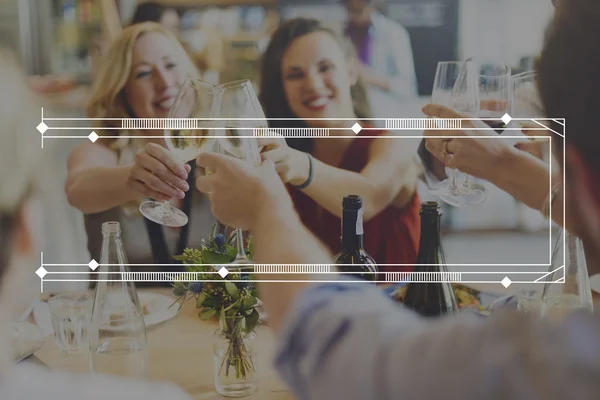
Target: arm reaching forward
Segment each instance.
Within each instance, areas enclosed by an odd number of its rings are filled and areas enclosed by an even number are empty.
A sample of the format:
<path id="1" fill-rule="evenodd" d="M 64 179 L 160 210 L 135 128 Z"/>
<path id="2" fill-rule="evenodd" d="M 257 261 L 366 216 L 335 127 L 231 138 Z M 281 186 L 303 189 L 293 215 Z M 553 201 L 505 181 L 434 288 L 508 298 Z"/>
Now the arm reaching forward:
<path id="1" fill-rule="evenodd" d="M 380 400 L 434 398 L 528 399 L 595 398 L 600 391 L 600 382 L 594 378 L 600 370 L 600 349 L 592 344 L 597 342 L 599 321 L 594 321 L 586 315 L 576 315 L 561 328 L 552 328 L 532 317 L 518 314 L 499 314 L 484 322 L 468 314 L 461 317 L 426 320 L 389 300 L 377 287 L 363 281 L 341 280 L 333 283 L 311 285 L 299 282 L 261 284 L 260 290 L 279 340 L 275 361 L 279 373 L 300 399 L 376 399 Z M 211 168 L 216 173 L 198 179 L 196 187 L 210 196 L 213 212 L 224 224 L 251 230 L 254 239 L 256 260 L 260 263 L 327 263 L 330 256 L 300 222 L 272 163 L 268 162 L 257 168 L 235 159 L 215 154 L 202 154 L 197 161 L 197 165 Z M 308 280 L 306 275 L 297 279 Z M 278 279 L 274 275 L 265 279 Z"/>

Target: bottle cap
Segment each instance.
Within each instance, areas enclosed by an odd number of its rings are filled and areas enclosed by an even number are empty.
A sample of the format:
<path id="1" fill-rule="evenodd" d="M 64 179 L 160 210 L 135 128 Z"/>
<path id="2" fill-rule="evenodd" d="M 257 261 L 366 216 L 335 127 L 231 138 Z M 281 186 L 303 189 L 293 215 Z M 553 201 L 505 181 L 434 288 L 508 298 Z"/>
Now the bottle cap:
<path id="1" fill-rule="evenodd" d="M 426 201 L 421 204 L 421 214 L 436 215 L 440 215 L 442 214 L 441 207 L 439 203 L 434 201 Z"/>
<path id="2" fill-rule="evenodd" d="M 356 211 L 362 208 L 363 204 L 362 197 L 357 195 L 348 195 L 344 197 L 342 206 L 344 210 L 352 211 Z"/>
<path id="3" fill-rule="evenodd" d="M 112 222 L 106 222 L 102 224 L 102 231 L 103 235 L 112 234 L 117 234 L 121 233 L 120 223 L 118 222 L 110 221 Z"/>

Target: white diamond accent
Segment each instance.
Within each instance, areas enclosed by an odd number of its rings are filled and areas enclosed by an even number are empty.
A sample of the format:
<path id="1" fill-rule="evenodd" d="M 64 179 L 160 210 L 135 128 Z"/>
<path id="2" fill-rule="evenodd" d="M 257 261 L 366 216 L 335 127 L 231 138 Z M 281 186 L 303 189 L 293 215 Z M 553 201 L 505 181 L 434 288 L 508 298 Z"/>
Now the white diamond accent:
<path id="1" fill-rule="evenodd" d="M 43 122 L 42 122 L 35 128 L 42 134 L 43 134 L 48 130 L 48 126 Z"/>
<path id="2" fill-rule="evenodd" d="M 45 275 L 47 275 L 48 272 L 47 271 L 44 267 L 40 267 L 36 272 L 36 273 L 39 277 L 43 279 Z"/>
<path id="3" fill-rule="evenodd" d="M 224 267 L 222 267 L 218 272 L 219 275 L 223 278 L 225 278 L 229 273 L 229 271 Z"/>
<path id="4" fill-rule="evenodd" d="M 363 129 L 361 125 L 359 123 L 355 123 L 351 128 L 354 133 L 357 134 Z"/>
<path id="5" fill-rule="evenodd" d="M 501 119 L 504 123 L 505 124 L 507 124 L 511 122 L 512 121 L 512 117 L 507 113 L 506 114 L 505 113 Z"/>
<path id="6" fill-rule="evenodd" d="M 512 281 L 507 277 L 505 277 L 501 282 L 502 285 L 506 288 L 507 288 L 511 285 Z"/>
<path id="7" fill-rule="evenodd" d="M 93 131 L 92 132 L 88 137 L 91 142 L 94 143 L 98 140 L 99 136 Z"/>
<path id="8" fill-rule="evenodd" d="M 88 265 L 89 266 L 91 270 L 95 271 L 99 265 L 97 261 L 93 259 L 93 261 L 92 259 Z"/>

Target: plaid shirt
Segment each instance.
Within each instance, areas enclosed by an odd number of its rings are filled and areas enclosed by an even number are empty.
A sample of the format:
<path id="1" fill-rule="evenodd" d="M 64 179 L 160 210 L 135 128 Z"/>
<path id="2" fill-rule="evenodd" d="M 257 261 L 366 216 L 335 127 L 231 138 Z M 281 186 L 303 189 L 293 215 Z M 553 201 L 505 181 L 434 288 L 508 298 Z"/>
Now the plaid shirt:
<path id="1" fill-rule="evenodd" d="M 368 284 L 338 283 L 312 286 L 297 298 L 284 323 L 275 362 L 278 371 L 299 399 L 339 399 L 352 400 L 379 399 L 508 399 L 512 400 L 551 399 L 600 399 L 600 319 L 584 314 L 574 314 L 561 325 L 551 326 L 547 322 L 518 313 L 499 312 L 484 320 L 468 315 L 431 319 L 423 319 L 385 297 L 379 289 Z"/>

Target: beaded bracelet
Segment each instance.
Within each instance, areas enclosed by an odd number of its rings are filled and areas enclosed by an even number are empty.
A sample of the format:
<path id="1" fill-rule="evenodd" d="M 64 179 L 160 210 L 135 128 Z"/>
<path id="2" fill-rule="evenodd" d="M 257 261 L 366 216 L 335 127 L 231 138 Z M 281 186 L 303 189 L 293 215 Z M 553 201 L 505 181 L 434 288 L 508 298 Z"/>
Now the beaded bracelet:
<path id="1" fill-rule="evenodd" d="M 299 185 L 293 185 L 292 183 L 292 186 L 298 189 L 304 189 L 309 186 L 313 179 L 313 160 L 312 156 L 308 153 L 304 153 L 308 156 L 309 162 L 309 175 L 307 179 L 303 184 Z"/>

